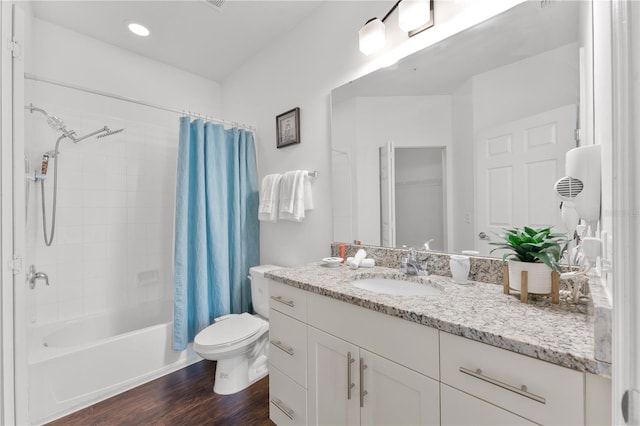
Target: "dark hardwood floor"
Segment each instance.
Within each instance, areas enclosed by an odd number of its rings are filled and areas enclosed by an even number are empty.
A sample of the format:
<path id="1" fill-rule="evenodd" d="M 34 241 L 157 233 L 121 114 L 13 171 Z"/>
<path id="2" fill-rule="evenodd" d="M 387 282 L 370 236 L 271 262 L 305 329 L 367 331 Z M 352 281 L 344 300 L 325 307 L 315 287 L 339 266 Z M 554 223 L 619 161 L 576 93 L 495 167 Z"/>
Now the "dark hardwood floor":
<path id="1" fill-rule="evenodd" d="M 140 386 L 52 422 L 47 425 L 83 426 L 90 425 L 244 425 L 251 426 L 274 425 L 269 419 L 268 386 L 268 376 L 241 392 L 231 395 L 216 395 L 212 391 L 215 372 L 215 361 L 201 361 L 190 366 Z"/>

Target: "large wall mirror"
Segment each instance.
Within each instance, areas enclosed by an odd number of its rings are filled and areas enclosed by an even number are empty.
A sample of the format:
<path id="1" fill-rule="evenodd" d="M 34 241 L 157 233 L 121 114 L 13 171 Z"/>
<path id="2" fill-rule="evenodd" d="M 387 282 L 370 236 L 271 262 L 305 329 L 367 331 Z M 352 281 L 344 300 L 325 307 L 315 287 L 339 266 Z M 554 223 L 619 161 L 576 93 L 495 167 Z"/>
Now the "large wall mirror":
<path id="1" fill-rule="evenodd" d="M 565 233 L 553 184 L 564 175 L 565 152 L 574 147 L 592 143 L 593 127 L 592 40 L 591 3 L 583 1 L 540 2 L 527 0 L 505 12 L 405 58 L 393 66 L 379 70 L 332 90 L 332 160 L 334 241 L 350 242 L 356 239 L 371 245 L 422 248 L 427 241 L 431 250 L 450 252 L 478 249 L 484 256 L 489 254 L 488 240 L 503 228 L 513 226 L 554 226 L 554 230 Z"/>

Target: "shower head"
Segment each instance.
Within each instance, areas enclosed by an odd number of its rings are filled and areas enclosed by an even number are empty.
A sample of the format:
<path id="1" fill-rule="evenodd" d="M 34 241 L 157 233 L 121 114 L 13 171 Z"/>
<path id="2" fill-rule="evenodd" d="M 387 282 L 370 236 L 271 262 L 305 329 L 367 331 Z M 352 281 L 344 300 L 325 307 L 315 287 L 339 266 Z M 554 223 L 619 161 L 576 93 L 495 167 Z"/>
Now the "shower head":
<path id="1" fill-rule="evenodd" d="M 124 128 L 112 131 L 106 126 L 105 126 L 95 131 L 81 137 L 75 137 L 71 138 L 74 143 L 78 143 L 82 141 L 91 137 L 96 137 L 97 139 L 113 135 L 121 132 L 125 130 Z"/>
<path id="2" fill-rule="evenodd" d="M 55 130 L 63 133 L 64 137 L 68 138 L 75 143 L 77 143 L 81 141 L 94 136 L 97 138 L 101 138 L 113 135 L 121 132 L 125 130 L 124 128 L 115 130 L 111 130 L 106 126 L 81 137 L 78 137 L 75 131 L 67 129 L 65 123 L 58 117 L 49 113 L 41 108 L 36 107 L 32 104 L 24 107 L 32 112 L 36 111 L 46 116 L 48 125 Z"/>
<path id="3" fill-rule="evenodd" d="M 99 135 L 95 137 L 98 139 L 110 136 L 124 131 L 126 129 L 124 128 L 119 129 L 111 131 L 109 128 L 105 126 L 103 130 L 104 132 L 103 134 L 99 134 Z"/>
<path id="4" fill-rule="evenodd" d="M 66 128 L 65 124 L 59 117 L 51 115 L 47 115 L 47 124 L 53 129 L 59 131 Z"/>

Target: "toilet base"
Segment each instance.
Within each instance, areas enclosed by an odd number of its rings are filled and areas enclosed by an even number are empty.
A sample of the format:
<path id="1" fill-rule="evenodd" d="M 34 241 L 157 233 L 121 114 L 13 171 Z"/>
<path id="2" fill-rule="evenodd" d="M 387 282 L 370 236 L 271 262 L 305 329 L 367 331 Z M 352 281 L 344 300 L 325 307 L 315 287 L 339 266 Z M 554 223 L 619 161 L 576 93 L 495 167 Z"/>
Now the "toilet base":
<path id="1" fill-rule="evenodd" d="M 263 355 L 259 355 L 250 367 L 248 357 L 244 356 L 239 356 L 232 358 L 220 360 L 217 361 L 214 385 L 213 388 L 214 393 L 222 395 L 228 395 L 233 394 L 245 389 L 252 384 L 268 375 L 268 358 Z"/>

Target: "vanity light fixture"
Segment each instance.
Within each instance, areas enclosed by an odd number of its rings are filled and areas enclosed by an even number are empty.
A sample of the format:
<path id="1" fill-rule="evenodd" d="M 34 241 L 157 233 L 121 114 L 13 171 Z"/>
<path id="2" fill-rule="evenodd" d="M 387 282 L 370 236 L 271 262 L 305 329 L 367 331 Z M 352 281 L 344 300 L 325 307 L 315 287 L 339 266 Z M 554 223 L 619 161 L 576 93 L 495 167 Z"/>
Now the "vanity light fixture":
<path id="1" fill-rule="evenodd" d="M 399 27 L 406 32 L 411 32 L 427 24 L 431 19 L 431 7 L 430 0 L 403 0 L 399 2 Z"/>
<path id="2" fill-rule="evenodd" d="M 143 37 L 145 37 L 149 35 L 150 34 L 150 30 L 148 28 L 141 24 L 137 22 L 131 21 L 127 21 L 126 23 L 127 27 L 130 31 L 136 35 Z"/>
<path id="3" fill-rule="evenodd" d="M 385 22 L 394 10 L 398 9 L 399 19 L 399 27 L 411 37 L 433 26 L 433 0 L 398 0 L 389 11 L 382 19 L 375 18 L 369 19 L 359 31 L 359 49 L 363 54 L 368 55 L 372 54 L 384 47 L 386 43 L 386 35 Z"/>

